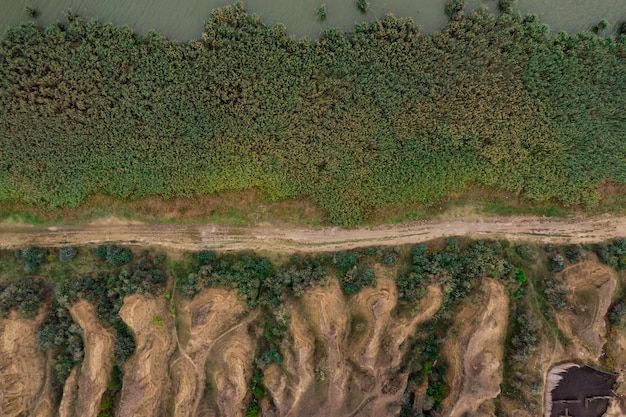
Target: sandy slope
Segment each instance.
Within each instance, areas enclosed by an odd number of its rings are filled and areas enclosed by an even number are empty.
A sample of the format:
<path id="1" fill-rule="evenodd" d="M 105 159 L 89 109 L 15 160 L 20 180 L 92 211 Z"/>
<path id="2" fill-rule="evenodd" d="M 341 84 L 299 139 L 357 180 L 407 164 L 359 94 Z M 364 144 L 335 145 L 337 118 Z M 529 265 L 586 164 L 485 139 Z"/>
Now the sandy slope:
<path id="1" fill-rule="evenodd" d="M 75 411 L 72 415 L 84 417 L 96 417 L 99 413 L 102 396 L 106 390 L 109 383 L 113 363 L 114 337 L 113 333 L 101 325 L 96 317 L 94 306 L 82 300 L 71 307 L 70 311 L 73 317 L 83 330 L 85 353 L 76 381 L 68 377 L 68 384 L 77 384 L 78 388 L 76 394 Z"/>
<path id="2" fill-rule="evenodd" d="M 242 407 L 252 370 L 251 366 L 254 354 L 254 342 L 247 333 L 247 324 L 257 316 L 253 314 L 243 318 L 246 307 L 244 302 L 238 300 L 236 293 L 218 289 L 209 289 L 201 292 L 191 301 L 183 300 L 177 319 L 180 326 L 188 329 L 188 335 L 178 343 L 178 351 L 170 365 L 174 389 L 174 406 L 173 415 L 179 417 L 216 414 L 234 416 L 243 415 L 245 411 Z M 212 392 L 206 393 L 207 379 Z M 205 396 L 207 400 L 208 404 L 200 404 Z"/>
<path id="3" fill-rule="evenodd" d="M 116 415 L 120 417 L 149 417 L 161 415 L 164 407 L 169 383 L 169 379 L 167 363 L 174 348 L 173 339 L 171 332 L 173 328 L 172 318 L 166 306 L 166 300 L 150 298 L 139 295 L 126 296 L 119 315 L 134 333 L 137 347 L 135 352 L 129 359 L 125 365 L 122 392 L 118 411 Z"/>
<path id="4" fill-rule="evenodd" d="M 561 274 L 561 279 L 570 292 L 569 298 L 571 303 L 576 305 L 580 311 L 565 311 L 556 313 L 559 325 L 571 342 L 569 350 L 573 357 L 597 361 L 601 357 L 606 340 L 606 324 L 605 317 L 610 306 L 617 286 L 616 272 L 609 267 L 596 262 L 586 261 L 567 267 Z"/>
<path id="5" fill-rule="evenodd" d="M 172 248 L 195 250 L 206 248 L 214 248 L 224 250 L 241 250 L 246 249 L 276 251 L 331 251 L 367 245 L 380 244 L 392 245 L 425 241 L 448 236 L 468 236 L 478 238 L 504 238 L 517 241 L 549 242 L 553 244 L 595 242 L 613 238 L 626 236 L 626 217 L 568 218 L 564 219 L 514 216 L 510 217 L 492 217 L 409 223 L 397 225 L 349 229 L 336 227 L 310 228 L 229 227 L 210 224 L 141 224 L 119 221 L 107 224 L 97 223 L 77 226 L 49 227 L 0 225 L 0 248 L 15 248 L 30 244 L 49 246 L 62 246 L 69 242 L 73 245 L 96 244 L 107 242 L 142 245 L 157 245 Z"/>
<path id="6" fill-rule="evenodd" d="M 480 317 L 476 327 L 464 346 L 462 353 L 462 381 L 460 385 L 460 395 L 447 416 L 452 417 L 461 417 L 467 415 L 475 416 L 482 415 L 478 411 L 479 407 L 486 401 L 495 398 L 500 392 L 500 385 L 502 381 L 502 368 L 503 346 L 508 320 L 508 300 L 502 284 L 494 280 L 485 280 L 486 296 L 487 300 L 482 309 Z"/>
<path id="7" fill-rule="evenodd" d="M 39 348 L 36 341 L 36 332 L 46 315 L 41 315 L 35 319 L 29 320 L 19 318 L 13 311 L 7 319 L 0 319 L 0 415 L 4 417 L 15 416 L 51 416 L 53 412 L 50 397 L 50 370 L 45 355 Z"/>
<path id="8" fill-rule="evenodd" d="M 408 374 L 399 366 L 407 353 L 405 341 L 414 334 L 418 325 L 433 316 L 441 304 L 441 291 L 437 286 L 430 286 L 420 305 L 420 313 L 412 317 L 397 317 L 394 312 L 398 301 L 396 283 L 390 278 L 396 271 L 376 266 L 377 287 L 364 289 L 357 295 L 348 298 L 343 295 L 337 281 L 333 279 L 327 287 L 317 287 L 306 291 L 301 300 L 290 305 L 290 331 L 294 343 L 284 351 L 283 367 L 272 365 L 266 370 L 263 381 L 271 393 L 277 410 L 263 410 L 266 415 L 276 416 L 380 416 L 397 414 L 406 386 Z"/>

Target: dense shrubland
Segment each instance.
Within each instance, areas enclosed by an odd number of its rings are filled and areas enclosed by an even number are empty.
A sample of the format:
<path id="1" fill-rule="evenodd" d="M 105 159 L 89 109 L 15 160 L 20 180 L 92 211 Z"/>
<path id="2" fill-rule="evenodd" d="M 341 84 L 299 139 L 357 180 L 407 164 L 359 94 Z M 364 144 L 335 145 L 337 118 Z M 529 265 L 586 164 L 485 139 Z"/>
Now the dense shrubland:
<path id="1" fill-rule="evenodd" d="M 592 33 L 554 35 L 533 16 L 510 14 L 510 1 L 499 2 L 504 13 L 497 16 L 479 10 L 463 16 L 461 0 L 449 2 L 451 20 L 443 30 L 424 37 L 411 20 L 392 17 L 358 25 L 348 34 L 330 28 L 316 41 L 286 36 L 284 26 L 265 26 L 257 16 L 246 14 L 240 5 L 215 10 L 206 23 L 202 39 L 178 45 L 153 32 L 142 38 L 128 28 L 84 20 L 69 13 L 67 22 L 43 28 L 30 23 L 7 31 L 0 45 L 0 201 L 19 201 L 52 207 L 78 205 L 88 195 L 99 192 L 127 199 L 156 194 L 166 198 L 257 188 L 269 199 L 309 197 L 325 209 L 332 224 L 361 223 L 372 208 L 409 201 L 429 203 L 475 183 L 503 189 L 532 201 L 557 200 L 564 204 L 594 205 L 599 200 L 598 185 L 607 182 L 626 183 L 626 142 L 624 138 L 626 90 L 626 37 L 599 37 Z"/>

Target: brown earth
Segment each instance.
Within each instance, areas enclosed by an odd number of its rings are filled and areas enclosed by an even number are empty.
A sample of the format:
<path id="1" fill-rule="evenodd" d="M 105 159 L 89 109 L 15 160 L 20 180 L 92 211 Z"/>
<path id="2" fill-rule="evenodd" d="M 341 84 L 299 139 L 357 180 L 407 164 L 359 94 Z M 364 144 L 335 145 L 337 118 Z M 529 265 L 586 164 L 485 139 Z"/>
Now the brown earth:
<path id="1" fill-rule="evenodd" d="M 249 382 L 252 377 L 252 364 L 256 347 L 254 341 L 247 331 L 247 326 L 237 325 L 216 341 L 205 369 L 211 380 L 211 386 L 215 388 L 216 393 L 212 399 L 217 406 L 215 415 L 241 417 L 246 415 L 247 403 L 246 399 L 249 391 Z M 207 411 L 202 411 L 198 415 L 208 415 Z"/>
<path id="2" fill-rule="evenodd" d="M 76 402 L 78 394 L 78 367 L 74 367 L 71 371 L 68 377 L 65 382 L 63 391 L 62 398 L 59 408 L 59 417 L 71 417 L 76 416 Z"/>
<path id="3" fill-rule="evenodd" d="M 463 343 L 461 352 L 456 352 L 461 358 L 455 362 L 461 369 L 459 383 L 453 385 L 459 388 L 460 392 L 446 416 L 452 417 L 493 415 L 493 412 L 487 413 L 478 409 L 492 408 L 487 402 L 497 397 L 500 392 L 500 385 L 502 381 L 503 369 L 502 364 L 504 339 L 506 332 L 508 320 L 508 298 L 505 293 L 503 285 L 495 280 L 485 279 L 483 285 L 486 300 L 480 306 L 475 327 Z"/>
<path id="4" fill-rule="evenodd" d="M 331 280 L 328 286 L 308 290 L 302 297 L 301 302 L 290 304 L 290 333 L 293 338 L 293 344 L 284 351 L 284 361 L 282 367 L 271 365 L 265 373 L 263 382 L 272 394 L 277 411 L 264 410 L 267 415 L 286 416 L 372 416 L 393 415 L 399 411 L 399 404 L 405 391 L 408 374 L 397 371 L 406 353 L 404 342 L 415 333 L 417 326 L 434 315 L 441 303 L 441 290 L 435 286 L 430 287 L 420 306 L 420 313 L 413 317 L 398 317 L 394 314 L 397 303 L 397 290 L 394 282 L 390 277 L 395 271 L 376 266 L 377 288 L 366 288 L 357 295 L 346 299 L 342 293 L 337 280 Z"/>
<path id="5" fill-rule="evenodd" d="M 333 251 L 377 244 L 394 245 L 421 242 L 449 236 L 465 236 L 477 238 L 500 238 L 515 241 L 527 241 L 558 244 L 569 243 L 588 243 L 626 236 L 626 217 L 572 218 L 514 217 L 478 217 L 470 219 L 455 219 L 443 221 L 417 222 L 388 226 L 369 227 L 349 229 L 336 227 L 308 228 L 231 227 L 214 224 L 138 224 L 111 218 L 80 226 L 45 227 L 5 224 L 0 225 L 0 249 L 18 248 L 26 245 L 63 246 L 69 242 L 76 246 L 111 242 L 130 245 L 159 246 L 189 250 L 197 250 L 211 248 L 228 251 L 255 250 L 274 252 L 306 251 L 310 252 Z"/>
<path id="6" fill-rule="evenodd" d="M 257 316 L 242 317 L 247 310 L 245 303 L 237 299 L 236 293 L 218 289 L 203 290 L 191 301 L 186 300 L 182 302 L 176 319 L 179 328 L 178 351 L 170 366 L 175 389 L 174 400 L 174 416 L 218 415 L 242 415 L 241 406 L 247 390 L 253 356 L 254 343 L 245 331 L 248 323 Z M 213 388 L 210 393 L 205 392 L 207 384 Z"/>
<path id="7" fill-rule="evenodd" d="M 561 280 L 570 292 L 569 302 L 576 307 L 576 311 L 567 311 L 557 313 L 558 322 L 560 327 L 571 342 L 568 352 L 575 358 L 598 361 L 603 353 L 603 348 L 606 343 L 606 322 L 605 317 L 610 306 L 617 286 L 617 278 L 614 270 L 607 266 L 593 261 L 586 261 L 567 267 L 560 275 Z"/>
<path id="8" fill-rule="evenodd" d="M 120 316 L 133 332 L 136 342 L 136 351 L 129 359 L 124 367 L 124 375 L 120 402 L 116 416 L 123 417 L 141 416 L 152 417 L 162 415 L 166 406 L 166 400 L 170 384 L 167 364 L 174 349 L 174 338 L 172 334 L 173 322 L 171 315 L 167 308 L 165 299 L 156 299 L 139 295 L 126 296 L 120 312 Z"/>
<path id="9" fill-rule="evenodd" d="M 53 416 L 50 387 L 51 383 L 51 372 L 48 359 L 38 346 L 36 340 L 36 331 L 46 317 L 40 314 L 36 319 L 25 319 L 18 317 L 16 313 L 12 312 L 7 319 L 0 319 L 0 415 L 5 417 L 20 416 Z"/>
<path id="10" fill-rule="evenodd" d="M 77 384 L 76 397 L 74 404 L 75 411 L 65 415 L 70 416 L 98 417 L 102 396 L 108 387 L 113 364 L 113 352 L 115 340 L 112 332 L 101 325 L 96 316 L 94 307 L 82 299 L 70 308 L 70 312 L 83 331 L 83 337 L 85 352 L 84 358 L 79 370 L 77 379 L 68 378 L 68 395 L 71 395 L 73 384 Z M 66 398 L 64 389 L 64 400 Z"/>

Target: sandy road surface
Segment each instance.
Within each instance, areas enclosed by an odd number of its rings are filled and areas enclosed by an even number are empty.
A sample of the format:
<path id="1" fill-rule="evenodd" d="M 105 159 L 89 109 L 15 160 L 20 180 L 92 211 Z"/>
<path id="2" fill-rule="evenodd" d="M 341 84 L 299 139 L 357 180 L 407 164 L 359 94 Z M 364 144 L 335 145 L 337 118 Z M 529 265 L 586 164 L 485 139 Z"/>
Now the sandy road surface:
<path id="1" fill-rule="evenodd" d="M 247 250 L 263 250 L 276 252 L 305 251 L 331 251 L 378 244 L 393 245 L 421 242 L 448 236 L 466 236 L 476 238 L 503 238 L 515 241 L 523 241 L 559 243 L 578 243 L 595 242 L 620 237 L 626 237 L 626 217 L 607 217 L 592 218 L 493 217 L 439 221 L 417 222 L 394 225 L 348 229 L 336 227 L 310 228 L 234 227 L 209 224 L 149 224 L 127 223 L 118 220 L 106 221 L 78 226 L 51 227 L 0 225 L 0 248 L 14 248 L 29 245 L 54 246 L 100 244 L 107 242 L 129 245 L 149 245 L 188 250 L 213 249 L 226 251 Z"/>

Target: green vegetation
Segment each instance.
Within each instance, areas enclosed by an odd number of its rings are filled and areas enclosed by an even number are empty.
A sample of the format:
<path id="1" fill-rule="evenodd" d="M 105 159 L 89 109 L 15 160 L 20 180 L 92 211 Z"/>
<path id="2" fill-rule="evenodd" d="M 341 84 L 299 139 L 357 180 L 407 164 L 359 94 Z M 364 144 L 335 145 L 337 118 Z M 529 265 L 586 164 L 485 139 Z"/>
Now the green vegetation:
<path id="1" fill-rule="evenodd" d="M 318 21 L 324 21 L 327 17 L 327 11 L 326 6 L 327 5 L 323 4 L 318 8 L 316 13 Z"/>
<path id="2" fill-rule="evenodd" d="M 0 203 L 22 202 L 53 208 L 78 206 L 89 194 L 102 193 L 129 200 L 146 196 L 189 197 L 231 190 L 257 189 L 266 199 L 308 198 L 327 212 L 330 223 L 349 225 L 363 222 L 374 208 L 412 203 L 431 204 L 474 185 L 503 189 L 531 203 L 550 202 L 591 207 L 599 201 L 598 186 L 604 183 L 626 184 L 626 143 L 623 139 L 626 95 L 626 37 L 600 37 L 592 33 L 551 35 L 536 17 L 506 13 L 496 16 L 483 10 L 462 14 L 463 1 L 454 0 L 445 8 L 452 19 L 443 30 L 424 37 L 413 21 L 389 16 L 377 22 L 358 24 L 350 34 L 328 28 L 317 41 L 287 37 L 284 26 L 265 26 L 257 16 L 246 14 L 241 5 L 215 10 L 206 23 L 201 40 L 178 44 L 153 32 L 142 38 L 126 28 L 84 20 L 70 13 L 66 22 L 43 28 L 31 23 L 7 31 L 0 45 Z"/>
<path id="3" fill-rule="evenodd" d="M 24 271 L 27 273 L 32 273 L 36 271 L 42 263 L 44 263 L 46 259 L 47 251 L 43 249 L 38 248 L 29 246 L 15 252 L 14 254 L 16 258 L 22 260 L 24 263 Z"/>
<path id="4" fill-rule="evenodd" d="M 360 12 L 364 14 L 368 12 L 370 7 L 370 3 L 365 0 L 357 0 L 356 5 Z"/>
<path id="5" fill-rule="evenodd" d="M 29 5 L 28 4 L 25 8 L 26 13 L 31 17 L 33 18 L 37 18 L 39 15 L 39 11 L 36 10 L 33 6 Z"/>
<path id="6" fill-rule="evenodd" d="M 600 260 L 615 269 L 620 270 L 626 268 L 626 239 L 618 239 L 610 244 L 604 243 L 594 245 L 593 248 Z"/>

